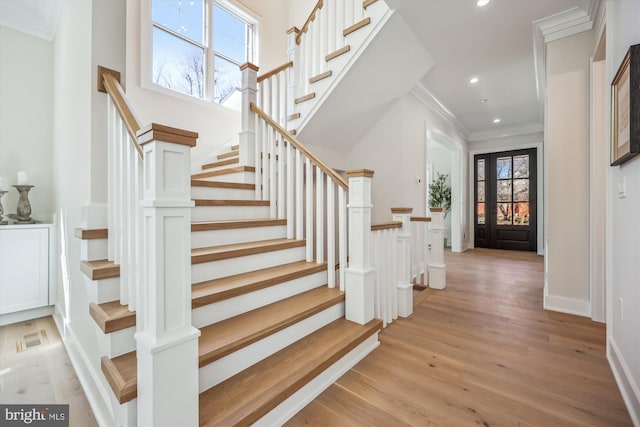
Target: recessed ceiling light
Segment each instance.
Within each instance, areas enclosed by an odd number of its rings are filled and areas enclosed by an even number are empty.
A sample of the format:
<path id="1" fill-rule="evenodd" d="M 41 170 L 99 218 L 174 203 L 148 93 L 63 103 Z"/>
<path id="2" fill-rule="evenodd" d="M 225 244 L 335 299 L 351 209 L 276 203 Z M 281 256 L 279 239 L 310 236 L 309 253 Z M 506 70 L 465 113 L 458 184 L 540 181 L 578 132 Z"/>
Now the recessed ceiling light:
<path id="1" fill-rule="evenodd" d="M 477 2 L 477 6 L 480 7 L 486 6 L 490 1 L 491 0 L 478 0 Z"/>
<path id="2" fill-rule="evenodd" d="M 485 104 L 486 102 L 487 104 L 488 100 L 487 98 L 483 98 L 482 100 L 481 98 L 481 103 Z"/>
<path id="3" fill-rule="evenodd" d="M 475 84 L 479 82 L 479 78 L 477 77 L 472 77 L 469 82 L 472 84 Z"/>
<path id="4" fill-rule="evenodd" d="M 493 123 L 498 124 L 496 123 L 500 123 L 501 120 L 498 118 L 497 118 L 493 120 Z"/>

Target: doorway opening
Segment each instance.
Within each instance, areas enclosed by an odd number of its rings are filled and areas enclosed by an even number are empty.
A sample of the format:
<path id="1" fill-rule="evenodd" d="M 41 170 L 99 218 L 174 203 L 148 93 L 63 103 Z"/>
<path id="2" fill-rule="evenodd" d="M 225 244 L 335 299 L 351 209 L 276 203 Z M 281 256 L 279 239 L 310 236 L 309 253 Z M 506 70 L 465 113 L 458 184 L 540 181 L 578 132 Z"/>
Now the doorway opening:
<path id="1" fill-rule="evenodd" d="M 537 155 L 535 148 L 474 155 L 474 239 L 476 247 L 528 251 L 537 252 Z"/>

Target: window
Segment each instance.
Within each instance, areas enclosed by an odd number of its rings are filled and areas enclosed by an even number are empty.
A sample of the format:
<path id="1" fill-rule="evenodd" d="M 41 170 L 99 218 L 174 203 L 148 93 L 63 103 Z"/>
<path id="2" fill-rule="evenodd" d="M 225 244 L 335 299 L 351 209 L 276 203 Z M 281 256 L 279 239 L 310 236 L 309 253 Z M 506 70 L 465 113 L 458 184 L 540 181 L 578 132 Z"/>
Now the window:
<path id="1" fill-rule="evenodd" d="M 234 94 L 238 93 L 241 85 L 241 73 L 238 67 L 246 62 L 253 62 L 254 40 L 256 20 L 227 1 L 201 0 L 152 0 L 151 7 L 152 29 L 152 56 L 151 79 L 154 83 L 185 94 L 223 104 L 230 103 Z"/>

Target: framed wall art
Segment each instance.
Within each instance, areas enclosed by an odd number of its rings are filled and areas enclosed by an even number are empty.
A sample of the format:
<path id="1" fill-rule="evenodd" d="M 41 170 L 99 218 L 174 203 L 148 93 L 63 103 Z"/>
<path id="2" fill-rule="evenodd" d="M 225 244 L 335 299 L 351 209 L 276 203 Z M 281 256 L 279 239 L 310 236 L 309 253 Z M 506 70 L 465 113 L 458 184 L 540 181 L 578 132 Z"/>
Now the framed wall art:
<path id="1" fill-rule="evenodd" d="M 622 62 L 612 82 L 611 93 L 611 166 L 620 165 L 640 153 L 640 43 L 630 47 Z"/>

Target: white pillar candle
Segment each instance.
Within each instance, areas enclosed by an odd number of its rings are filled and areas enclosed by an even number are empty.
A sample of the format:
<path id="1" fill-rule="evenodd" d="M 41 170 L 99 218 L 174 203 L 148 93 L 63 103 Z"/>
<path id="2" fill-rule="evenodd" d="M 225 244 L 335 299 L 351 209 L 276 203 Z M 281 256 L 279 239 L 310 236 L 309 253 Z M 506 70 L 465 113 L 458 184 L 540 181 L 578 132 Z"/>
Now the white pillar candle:
<path id="1" fill-rule="evenodd" d="M 18 185 L 26 185 L 28 180 L 27 175 L 27 173 L 23 171 L 19 171 L 17 175 Z"/>

